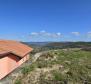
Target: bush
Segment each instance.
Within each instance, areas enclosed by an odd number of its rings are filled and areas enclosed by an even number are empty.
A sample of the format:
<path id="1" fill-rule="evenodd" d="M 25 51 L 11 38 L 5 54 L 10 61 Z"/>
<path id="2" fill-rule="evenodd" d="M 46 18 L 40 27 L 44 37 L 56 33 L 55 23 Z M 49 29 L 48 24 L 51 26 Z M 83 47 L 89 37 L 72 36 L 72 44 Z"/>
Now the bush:
<path id="1" fill-rule="evenodd" d="M 24 75 L 25 75 L 34 70 L 34 68 L 35 68 L 33 64 L 32 65 L 23 67 L 21 71 Z"/>
<path id="2" fill-rule="evenodd" d="M 63 77 L 60 72 L 54 71 L 53 74 L 53 79 L 57 81 L 62 81 L 63 79 Z"/>
<path id="3" fill-rule="evenodd" d="M 48 66 L 48 65 L 47 61 L 41 61 L 37 62 L 37 67 L 39 68 L 43 68 Z"/>
<path id="4" fill-rule="evenodd" d="M 17 79 L 14 84 L 22 84 L 21 81 L 22 80 Z"/>
<path id="5" fill-rule="evenodd" d="M 25 75 L 26 73 L 27 75 L 29 71 L 29 67 L 23 67 L 21 72 Z"/>

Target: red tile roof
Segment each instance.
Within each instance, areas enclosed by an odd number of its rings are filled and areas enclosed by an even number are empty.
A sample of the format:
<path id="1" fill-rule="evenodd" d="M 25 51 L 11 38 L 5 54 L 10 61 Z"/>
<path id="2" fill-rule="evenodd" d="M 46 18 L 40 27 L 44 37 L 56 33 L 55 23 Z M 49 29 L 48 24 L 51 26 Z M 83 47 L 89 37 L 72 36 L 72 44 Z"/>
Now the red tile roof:
<path id="1" fill-rule="evenodd" d="M 6 53 L 10 52 L 21 57 L 23 57 L 27 54 L 32 51 L 32 50 L 33 49 L 28 46 L 24 44 L 17 41 L 7 40 L 0 40 L 0 54 Z"/>

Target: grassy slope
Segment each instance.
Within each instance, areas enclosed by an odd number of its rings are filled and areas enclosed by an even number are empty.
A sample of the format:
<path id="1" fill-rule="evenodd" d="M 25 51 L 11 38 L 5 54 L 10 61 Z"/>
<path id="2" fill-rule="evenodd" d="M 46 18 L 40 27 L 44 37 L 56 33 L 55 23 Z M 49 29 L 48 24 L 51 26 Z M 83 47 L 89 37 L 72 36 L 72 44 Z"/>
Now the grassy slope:
<path id="1" fill-rule="evenodd" d="M 21 71 L 23 75 L 22 77 L 18 77 L 15 83 L 16 84 L 22 84 L 20 83 L 32 84 L 36 83 L 41 84 L 91 84 L 91 52 L 87 51 L 85 51 L 77 49 L 64 49 L 66 50 L 61 49 L 60 50 L 56 50 L 55 52 L 55 50 L 49 51 L 50 52 L 44 54 L 40 57 L 39 58 L 36 62 L 31 65 L 25 66 Z"/>

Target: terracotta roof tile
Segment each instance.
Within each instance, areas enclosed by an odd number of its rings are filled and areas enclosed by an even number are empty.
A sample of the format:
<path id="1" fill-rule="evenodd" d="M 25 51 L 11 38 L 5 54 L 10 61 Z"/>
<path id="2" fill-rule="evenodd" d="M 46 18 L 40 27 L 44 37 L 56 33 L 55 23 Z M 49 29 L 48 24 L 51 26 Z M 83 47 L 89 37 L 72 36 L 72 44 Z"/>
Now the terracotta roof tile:
<path id="1" fill-rule="evenodd" d="M 1 56 L 5 54 L 10 53 L 10 51 L 2 50 L 0 50 L 0 56 Z"/>
<path id="2" fill-rule="evenodd" d="M 31 51 L 32 51 L 32 48 L 28 47 L 28 46 L 17 41 L 7 40 L 0 40 L 0 53 L 5 53 L 3 52 L 7 53 L 5 52 L 10 52 L 19 56 L 22 57 Z"/>

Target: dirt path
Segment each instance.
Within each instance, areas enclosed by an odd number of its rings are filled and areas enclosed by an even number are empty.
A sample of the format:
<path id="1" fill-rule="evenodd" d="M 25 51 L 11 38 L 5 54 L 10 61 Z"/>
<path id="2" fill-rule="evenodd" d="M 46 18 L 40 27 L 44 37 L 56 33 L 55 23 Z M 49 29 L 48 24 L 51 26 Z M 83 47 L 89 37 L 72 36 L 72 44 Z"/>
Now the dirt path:
<path id="1" fill-rule="evenodd" d="M 41 51 L 43 52 L 36 53 L 33 57 L 33 62 L 34 62 L 43 54 L 48 52 L 50 51 Z"/>
<path id="2" fill-rule="evenodd" d="M 33 62 L 34 62 L 44 53 L 42 52 L 38 53 L 36 53 L 33 58 Z"/>

